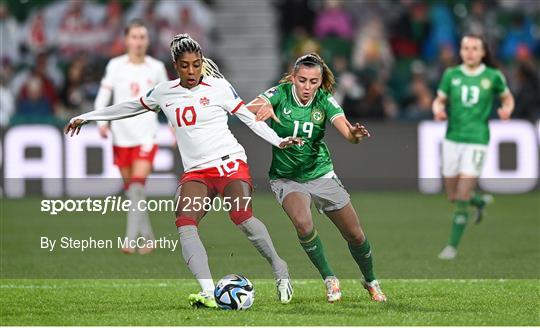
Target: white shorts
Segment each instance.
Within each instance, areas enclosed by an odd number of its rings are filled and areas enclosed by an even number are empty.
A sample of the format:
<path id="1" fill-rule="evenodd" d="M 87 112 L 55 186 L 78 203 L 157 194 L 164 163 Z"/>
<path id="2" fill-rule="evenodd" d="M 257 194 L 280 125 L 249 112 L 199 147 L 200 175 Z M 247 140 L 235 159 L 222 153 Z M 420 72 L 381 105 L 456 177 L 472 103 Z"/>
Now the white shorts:
<path id="1" fill-rule="evenodd" d="M 328 211 L 333 211 L 338 210 L 346 206 L 350 200 L 350 196 L 335 173 L 332 171 L 323 176 L 312 181 L 300 182 L 287 179 L 278 179 L 270 180 L 271 189 L 280 205 L 282 205 L 283 201 L 288 194 L 292 192 L 300 192 L 305 194 L 312 199 L 317 209 L 320 213 Z"/>
<path id="2" fill-rule="evenodd" d="M 488 146 L 481 144 L 476 144 L 460 143 L 445 139 L 444 140 L 442 146 L 442 157 L 443 161 L 442 170 L 442 175 L 445 177 L 454 177 L 460 175 L 464 175 L 472 177 L 479 177 L 485 162 Z"/>

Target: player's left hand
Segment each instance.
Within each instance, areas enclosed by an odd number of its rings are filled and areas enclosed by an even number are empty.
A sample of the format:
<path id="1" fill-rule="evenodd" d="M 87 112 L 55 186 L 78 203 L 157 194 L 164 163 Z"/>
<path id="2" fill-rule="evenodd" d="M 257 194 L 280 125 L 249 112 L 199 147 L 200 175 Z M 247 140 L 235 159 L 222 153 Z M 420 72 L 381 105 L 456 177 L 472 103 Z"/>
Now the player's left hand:
<path id="1" fill-rule="evenodd" d="M 290 147 L 294 145 L 303 145 L 304 143 L 303 139 L 298 137 L 287 137 L 280 143 L 279 148 L 284 149 Z"/>
<path id="2" fill-rule="evenodd" d="M 501 107 L 497 111 L 500 119 L 503 120 L 509 120 L 511 116 L 511 111 Z"/>
<path id="3" fill-rule="evenodd" d="M 80 131 L 82 126 L 88 122 L 81 119 L 76 119 L 71 121 L 66 125 L 65 130 L 65 134 L 67 135 L 71 132 L 70 136 L 72 137 L 74 134 L 77 135 L 78 135 Z"/>
<path id="4" fill-rule="evenodd" d="M 259 110 L 257 111 L 256 116 L 256 120 L 259 121 L 264 121 L 270 118 L 279 123 L 280 123 L 280 121 L 275 114 L 275 113 L 272 106 L 268 104 L 264 104 L 266 105 L 261 106 Z"/>
<path id="5" fill-rule="evenodd" d="M 369 137 L 371 136 L 367 128 L 359 123 L 355 123 L 354 125 L 350 124 L 349 126 L 349 130 L 358 141 L 362 140 L 365 137 Z"/>

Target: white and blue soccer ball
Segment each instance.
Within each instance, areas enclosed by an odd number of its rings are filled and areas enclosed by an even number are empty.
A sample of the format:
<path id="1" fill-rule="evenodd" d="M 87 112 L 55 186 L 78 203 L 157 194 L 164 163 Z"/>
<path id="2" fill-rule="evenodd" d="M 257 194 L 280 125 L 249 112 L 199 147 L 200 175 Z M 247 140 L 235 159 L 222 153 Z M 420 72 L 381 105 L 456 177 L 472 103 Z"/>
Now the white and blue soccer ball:
<path id="1" fill-rule="evenodd" d="M 221 309 L 228 310 L 245 310 L 251 307 L 253 304 L 255 296 L 255 292 L 253 284 L 246 278 L 237 274 L 231 274 L 222 278 L 218 283 L 214 291 L 214 296 L 217 304 Z"/>

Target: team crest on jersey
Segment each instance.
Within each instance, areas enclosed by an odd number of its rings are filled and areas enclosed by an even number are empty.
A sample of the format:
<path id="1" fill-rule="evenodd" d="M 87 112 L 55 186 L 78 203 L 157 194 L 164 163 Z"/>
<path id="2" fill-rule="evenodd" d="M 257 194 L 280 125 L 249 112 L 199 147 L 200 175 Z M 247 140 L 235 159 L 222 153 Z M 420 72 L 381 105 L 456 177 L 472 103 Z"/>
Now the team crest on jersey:
<path id="1" fill-rule="evenodd" d="M 489 89 L 491 86 L 491 81 L 489 79 L 485 78 L 483 78 L 480 83 L 482 88 L 485 89 Z"/>
<path id="2" fill-rule="evenodd" d="M 292 112 L 292 110 L 285 107 L 283 110 L 283 114 L 288 115 L 290 115 Z"/>
<path id="3" fill-rule="evenodd" d="M 210 100 L 206 97 L 202 97 L 201 99 L 200 97 L 200 103 L 201 105 L 206 106 L 209 104 Z"/>
<path id="4" fill-rule="evenodd" d="M 459 78 L 453 78 L 451 82 L 453 86 L 454 85 L 455 86 L 459 86 L 461 83 L 461 79 Z"/>
<path id="5" fill-rule="evenodd" d="M 311 115 L 312 121 L 316 123 L 322 123 L 324 120 L 324 114 L 322 110 L 320 109 L 314 109 Z"/>

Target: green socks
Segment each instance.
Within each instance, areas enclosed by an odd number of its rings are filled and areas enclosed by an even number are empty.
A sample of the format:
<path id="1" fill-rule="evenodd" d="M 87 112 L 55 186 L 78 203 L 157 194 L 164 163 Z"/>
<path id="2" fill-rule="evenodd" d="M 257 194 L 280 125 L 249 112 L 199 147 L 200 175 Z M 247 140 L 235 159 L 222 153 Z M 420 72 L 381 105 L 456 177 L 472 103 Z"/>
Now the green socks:
<path id="1" fill-rule="evenodd" d="M 354 259 L 358 265 L 366 281 L 370 282 L 376 279 L 373 270 L 373 261 L 372 257 L 370 244 L 367 239 L 360 245 L 349 245 L 349 249 Z"/>
<path id="2" fill-rule="evenodd" d="M 477 207 L 481 207 L 485 205 L 485 202 L 481 194 L 477 193 L 474 193 L 471 198 L 470 200 L 470 204 Z"/>
<path id="3" fill-rule="evenodd" d="M 453 219 L 452 228 L 449 244 L 454 247 L 457 248 L 466 226 L 469 217 L 468 208 L 469 203 L 472 203 L 472 199 L 471 201 L 455 201 L 456 208 Z"/>
<path id="4" fill-rule="evenodd" d="M 322 242 L 315 228 L 311 233 L 304 237 L 299 237 L 300 243 L 306 253 L 311 261 L 315 266 L 318 270 L 324 280 L 327 276 L 335 276 L 326 258 Z"/>

